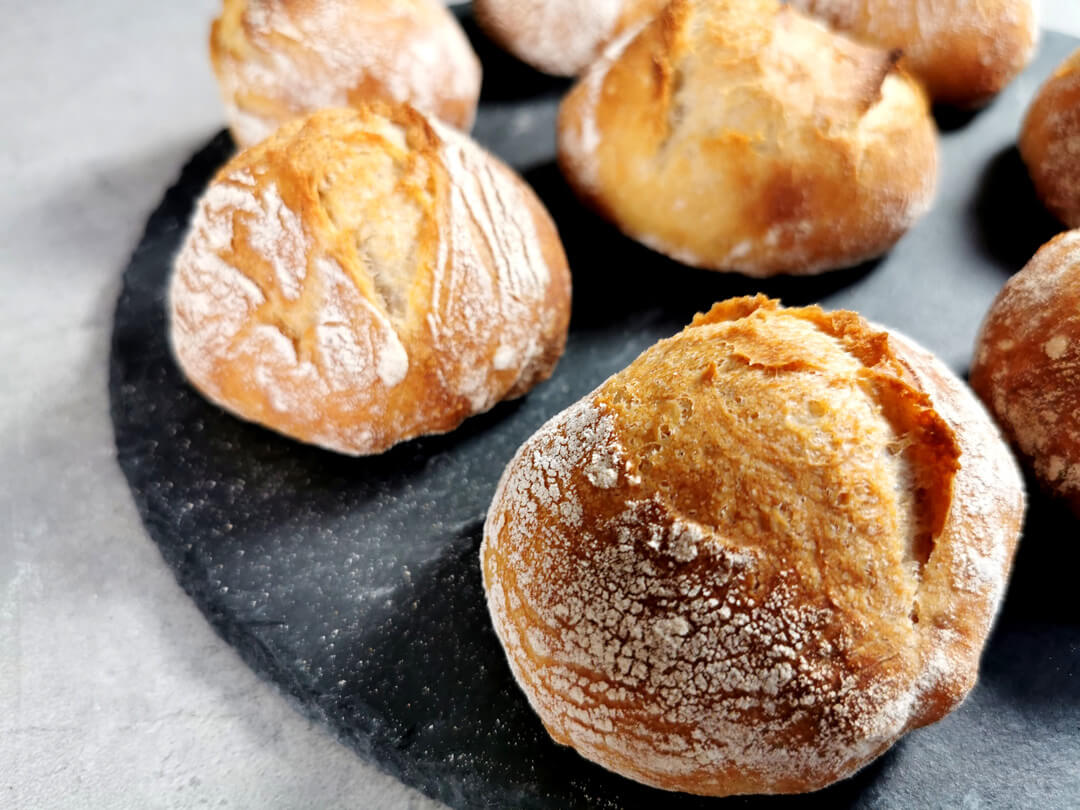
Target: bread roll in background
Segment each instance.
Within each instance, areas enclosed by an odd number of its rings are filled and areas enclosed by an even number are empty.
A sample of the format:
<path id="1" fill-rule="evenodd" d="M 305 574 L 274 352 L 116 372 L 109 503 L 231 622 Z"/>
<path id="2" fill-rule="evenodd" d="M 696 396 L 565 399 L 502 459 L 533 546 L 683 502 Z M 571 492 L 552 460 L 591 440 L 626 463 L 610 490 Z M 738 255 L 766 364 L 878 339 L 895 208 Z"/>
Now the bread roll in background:
<path id="1" fill-rule="evenodd" d="M 569 316 L 571 278 L 555 226 L 536 196 L 513 172 L 466 137 L 404 105 L 375 105 L 354 110 L 325 110 L 288 123 L 267 140 L 234 156 L 219 172 L 198 203 L 190 231 L 176 259 L 170 290 L 171 338 L 177 361 L 193 385 L 212 401 L 238 415 L 298 439 L 347 454 L 371 454 L 418 435 L 447 431 L 505 398 L 521 395 L 550 375 L 563 349 Z"/>
<path id="2" fill-rule="evenodd" d="M 775 0 L 675 0 L 637 35 L 617 41 L 584 75 L 561 105 L 558 127 L 559 162 L 569 182 L 584 199 L 633 238 L 686 264 L 762 277 L 779 273 L 806 274 L 853 265 L 886 252 L 932 204 L 937 172 L 937 133 L 923 89 L 895 66 L 895 55 L 854 43 Z"/>
<path id="3" fill-rule="evenodd" d="M 523 61 L 541 71 L 558 76 L 576 76 L 597 58 L 606 44 L 621 33 L 640 24 L 660 11 L 668 0 L 594 0 L 588 3 L 581 0 L 473 0 L 473 11 L 477 22 L 495 42 Z"/>
<path id="4" fill-rule="evenodd" d="M 242 147 L 257 143 L 291 118 L 322 108 L 359 105 L 372 100 L 407 103 L 462 130 L 470 129 L 475 117 L 481 85 L 481 65 L 456 19 L 439 0 L 225 0 L 222 15 L 212 24 L 210 54 L 226 109 L 226 117 L 235 141 Z"/>
<path id="5" fill-rule="evenodd" d="M 1039 33 L 1035 2 L 1026 0 L 790 0 L 792 5 L 821 18 L 837 29 L 865 42 L 885 48 L 903 50 L 907 68 L 922 81 L 935 101 L 965 107 L 977 106 L 989 100 L 1017 76 L 1033 57 Z"/>
<path id="6" fill-rule="evenodd" d="M 1050 211 L 1070 227 L 1080 227 L 1080 49 L 1065 60 L 1041 87 L 1030 107 L 1019 137 L 1019 149 L 1029 171 L 1038 194 Z"/>
<path id="7" fill-rule="evenodd" d="M 1012 456 L 972 392 L 934 357 L 900 336 L 872 327 L 853 313 L 781 308 L 762 296 L 724 301 L 673 338 L 659 342 L 585 398 L 551 419 L 522 446 L 503 474 L 485 524 L 481 563 L 491 617 L 515 677 L 552 737 L 605 767 L 655 787 L 709 795 L 800 792 L 818 789 L 861 768 L 911 729 L 936 721 L 956 707 L 975 682 L 980 654 L 1004 590 L 1025 508 L 1022 481 Z"/>
<path id="8" fill-rule="evenodd" d="M 990 309 L 977 340 L 971 376 L 972 386 L 991 410 L 1007 436 L 1020 451 L 1047 490 L 1066 500 L 1080 517 L 1080 229 L 1057 236 L 1039 250 L 1030 262 L 1005 285 Z"/>

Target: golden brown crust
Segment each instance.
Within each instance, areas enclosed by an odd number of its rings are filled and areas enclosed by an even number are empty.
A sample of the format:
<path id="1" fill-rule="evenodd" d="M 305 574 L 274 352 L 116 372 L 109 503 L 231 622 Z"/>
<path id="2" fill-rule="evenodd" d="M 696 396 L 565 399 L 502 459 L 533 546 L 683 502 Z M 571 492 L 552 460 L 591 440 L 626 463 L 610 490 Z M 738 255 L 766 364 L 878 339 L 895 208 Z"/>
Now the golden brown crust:
<path id="1" fill-rule="evenodd" d="M 711 795 L 802 792 L 823 787 L 865 765 L 909 729 L 935 721 L 956 706 L 975 681 L 979 656 L 1002 593 L 1020 528 L 1024 500 L 1020 474 L 995 428 L 970 392 L 933 357 L 900 336 L 876 330 L 851 313 L 825 313 L 818 308 L 784 309 L 761 297 L 723 302 L 670 340 L 662 341 L 529 438 L 506 469 L 489 512 L 480 556 L 489 609 L 515 676 L 552 736 L 609 769 L 661 788 Z"/>
<path id="2" fill-rule="evenodd" d="M 586 3 L 579 0 L 474 0 L 473 9 L 477 22 L 494 41 L 523 61 L 541 71 L 560 76 L 576 76 L 598 57 L 606 44 L 627 30 L 636 27 L 659 12 L 668 0 L 592 0 Z"/>
<path id="3" fill-rule="evenodd" d="M 481 84 L 481 65 L 457 21 L 440 0 L 225 0 L 222 14 L 212 25 L 210 40 L 211 61 L 219 83 L 233 137 L 241 147 L 256 144 L 284 122 L 311 111 L 327 107 L 358 106 L 369 101 L 405 102 L 458 128 L 468 131 L 475 117 Z"/>
<path id="4" fill-rule="evenodd" d="M 1038 36 L 1037 17 L 1031 0 L 853 0 L 790 0 L 794 6 L 823 19 L 835 28 L 871 45 L 903 51 L 907 68 L 922 81 L 935 101 L 968 107 L 985 103 L 1017 76 L 1033 56 Z"/>
<path id="5" fill-rule="evenodd" d="M 1080 516 L 1080 229 L 1061 234 L 1041 248 L 1031 261 L 1005 285 L 990 309 L 977 340 L 971 376 L 972 386 L 990 409 L 1008 438 L 1020 451 L 1045 487 L 1068 502 Z"/>
<path id="6" fill-rule="evenodd" d="M 1071 228 L 1080 227 L 1080 49 L 1065 60 L 1041 87 L 1029 110 L 1021 131 L 1018 145 L 1037 192 L 1049 210 Z"/>
<path id="7" fill-rule="evenodd" d="M 762 276 L 784 273 L 811 273 L 854 264 L 885 252 L 930 205 L 936 181 L 937 135 L 923 91 L 895 65 L 896 55 L 853 43 L 774 0 L 700 2 L 675 0 L 636 36 L 615 42 L 562 103 L 559 120 L 559 162 L 578 193 L 633 238 L 690 265 Z"/>
<path id="8" fill-rule="evenodd" d="M 513 172 L 462 135 L 404 106 L 377 105 L 356 110 L 325 110 L 286 124 L 271 138 L 239 154 L 222 168 L 200 201 L 188 238 L 177 258 L 170 292 L 171 332 L 176 357 L 192 383 L 210 399 L 237 414 L 301 440 L 350 454 L 370 454 L 417 435 L 447 431 L 504 398 L 521 395 L 551 374 L 564 346 L 569 315 L 570 278 L 556 229 L 537 197 Z"/>

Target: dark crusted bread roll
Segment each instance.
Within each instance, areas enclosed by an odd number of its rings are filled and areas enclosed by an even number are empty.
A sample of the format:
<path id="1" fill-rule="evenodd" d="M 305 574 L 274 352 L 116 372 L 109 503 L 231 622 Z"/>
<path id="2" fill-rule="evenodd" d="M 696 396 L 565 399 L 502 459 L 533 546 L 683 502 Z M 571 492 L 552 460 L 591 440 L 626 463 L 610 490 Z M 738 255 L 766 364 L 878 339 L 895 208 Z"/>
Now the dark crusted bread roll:
<path id="1" fill-rule="evenodd" d="M 1039 480 L 1050 491 L 1066 500 L 1080 517 L 1080 229 L 1061 234 L 1040 249 L 1030 262 L 1005 285 L 990 309 L 977 340 L 971 376 L 972 385 L 989 408 L 1008 437 L 1032 467 Z"/>
<path id="2" fill-rule="evenodd" d="M 888 748 L 906 731 L 938 720 L 958 705 L 975 681 L 981 650 L 1003 593 L 1021 524 L 1024 502 L 1020 473 L 996 429 L 971 392 L 935 358 L 902 337 L 872 327 L 853 313 L 781 308 L 761 297 L 720 303 L 675 337 L 660 342 L 529 438 L 506 469 L 488 514 L 480 557 L 490 613 L 516 678 L 553 738 L 609 769 L 656 787 L 709 795 L 811 791 L 849 775 Z"/>
<path id="3" fill-rule="evenodd" d="M 1029 109 L 1020 134 L 1018 146 L 1038 194 L 1052 213 L 1072 228 L 1080 227 L 1080 50 L 1077 50 L 1059 66 L 1041 87 Z"/>

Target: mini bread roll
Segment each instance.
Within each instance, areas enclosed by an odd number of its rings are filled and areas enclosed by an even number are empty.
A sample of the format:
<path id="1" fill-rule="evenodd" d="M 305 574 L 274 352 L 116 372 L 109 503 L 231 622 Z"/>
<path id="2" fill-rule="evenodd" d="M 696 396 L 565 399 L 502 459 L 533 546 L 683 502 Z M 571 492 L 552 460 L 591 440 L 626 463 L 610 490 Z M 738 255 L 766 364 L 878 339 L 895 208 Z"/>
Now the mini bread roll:
<path id="1" fill-rule="evenodd" d="M 576 76 L 598 57 L 606 44 L 623 32 L 655 16 L 668 0 L 594 0 L 590 3 L 579 0 L 474 0 L 473 11 L 478 23 L 492 39 L 515 56 L 538 70 L 558 76 Z"/>
<path id="2" fill-rule="evenodd" d="M 936 181 L 937 136 L 924 93 L 915 81 L 896 68 L 894 55 L 850 42 L 775 0 L 675 0 L 637 35 L 614 43 L 564 100 L 559 115 L 559 161 L 567 178 L 583 198 L 633 238 L 686 264 L 762 277 L 779 273 L 808 274 L 855 264 L 887 251 L 931 204 Z"/>
<path id="3" fill-rule="evenodd" d="M 402 105 L 354 109 L 325 110 L 289 123 L 257 146 L 239 153 L 221 169 L 200 200 L 189 232 L 176 261 L 170 289 L 171 337 L 176 359 L 192 384 L 209 399 L 237 415 L 300 440 L 348 454 L 371 454 L 418 435 L 448 431 L 503 399 L 519 396 L 550 375 L 564 347 L 569 315 L 571 277 L 552 219 L 527 185 L 468 138 Z"/>
<path id="4" fill-rule="evenodd" d="M 1019 138 L 1019 150 L 1027 166 L 1037 192 L 1049 210 L 1070 227 L 1080 227 L 1080 49 L 1065 60 L 1043 85 L 1030 107 Z"/>
<path id="5" fill-rule="evenodd" d="M 675 337 L 660 342 L 529 438 L 504 472 L 485 524 L 481 561 L 490 614 L 514 675 L 552 737 L 606 768 L 658 788 L 708 795 L 799 792 L 818 789 L 861 768 L 911 729 L 936 721 L 955 708 L 975 682 L 979 656 L 1006 584 L 1024 509 L 1023 481 L 1006 446 L 976 399 L 938 360 L 902 337 L 873 328 L 853 313 L 784 308 L 760 296 L 721 302 Z"/>
<path id="6" fill-rule="evenodd" d="M 470 130 L 476 114 L 481 82 L 481 66 L 457 20 L 439 0 L 225 0 L 222 15 L 212 25 L 210 41 L 211 59 L 226 108 L 226 116 L 234 139 L 240 147 L 254 145 L 290 119 L 321 108 L 359 105 L 371 100 L 405 102 L 462 130 Z"/>
<path id="7" fill-rule="evenodd" d="M 1005 285 L 990 309 L 977 340 L 971 376 L 972 386 L 991 410 L 1008 438 L 1022 453 L 1040 481 L 1051 492 L 1065 499 L 1080 517 L 1080 229 L 1059 235 L 1039 250 L 1030 262 Z"/>
<path id="8" fill-rule="evenodd" d="M 982 104 L 998 93 L 1022 71 L 1034 54 L 1039 32 L 1035 3 L 1031 0 L 789 0 L 794 6 L 823 19 L 836 28 L 862 41 L 885 48 L 903 50 L 907 68 L 922 81 L 935 101 L 966 107 Z"/>

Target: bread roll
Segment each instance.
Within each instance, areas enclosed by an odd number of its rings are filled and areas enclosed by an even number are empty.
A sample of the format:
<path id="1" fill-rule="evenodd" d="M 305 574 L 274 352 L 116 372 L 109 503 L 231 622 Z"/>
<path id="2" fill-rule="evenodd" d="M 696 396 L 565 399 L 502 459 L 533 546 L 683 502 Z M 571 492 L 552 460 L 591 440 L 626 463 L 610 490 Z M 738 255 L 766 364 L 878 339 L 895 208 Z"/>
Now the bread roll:
<path id="1" fill-rule="evenodd" d="M 226 116 L 235 141 L 241 148 L 257 143 L 291 118 L 322 108 L 357 105 L 373 99 L 407 103 L 458 128 L 469 130 L 475 117 L 481 82 L 481 65 L 457 21 L 440 0 L 225 0 L 222 15 L 212 24 L 210 54 L 226 108 Z"/>
<path id="2" fill-rule="evenodd" d="M 1065 60 L 1042 86 L 1029 109 L 1020 134 L 1019 149 L 1039 195 L 1049 210 L 1070 227 L 1080 227 L 1080 49 Z"/>
<path id="3" fill-rule="evenodd" d="M 1034 55 L 1039 29 L 1034 0 L 788 0 L 794 5 L 825 20 L 834 27 L 862 41 L 885 48 L 903 50 L 906 65 L 925 85 L 934 101 L 969 107 L 986 102 L 1017 76 Z"/>
<path id="4" fill-rule="evenodd" d="M 1006 284 L 990 309 L 977 340 L 971 376 L 972 386 L 991 410 L 1007 436 L 1029 462 L 1039 480 L 1050 491 L 1065 499 L 1080 517 L 1080 229 L 1061 234 L 1040 249 L 1032 260 Z"/>
<path id="5" fill-rule="evenodd" d="M 171 334 L 175 357 L 193 385 L 212 401 L 239 416 L 298 439 L 351 455 L 372 454 L 417 435 L 444 432 L 505 398 L 519 396 L 550 375 L 563 349 L 569 317 L 570 277 L 555 226 L 534 194 L 513 172 L 464 136 L 402 105 L 326 110 L 289 123 L 257 146 L 239 153 L 222 168 L 199 201 L 190 231 L 176 260 L 170 291 Z"/>
<path id="6" fill-rule="evenodd" d="M 887 251 L 931 204 L 936 181 L 937 135 L 922 89 L 896 67 L 894 55 L 850 42 L 774 0 L 675 0 L 637 36 L 616 42 L 586 73 L 561 106 L 559 120 L 559 161 L 568 180 L 585 199 L 637 240 L 686 264 L 762 277 L 780 273 L 806 274 L 855 264 Z"/>
<path id="7" fill-rule="evenodd" d="M 720 303 L 676 336 L 655 345 L 585 398 L 550 420 L 524 444 L 504 472 L 485 524 L 481 561 L 490 614 L 514 675 L 553 738 L 607 768 L 655 787 L 708 795 L 808 792 L 847 776 L 883 752 L 906 731 L 939 720 L 959 703 L 975 682 L 979 656 L 1006 583 L 1024 509 L 1023 483 L 1009 452 L 977 400 L 938 360 L 902 337 L 873 328 L 853 313 L 781 308 L 761 296 Z"/>
<path id="8" fill-rule="evenodd" d="M 663 8 L 668 0 L 593 0 L 587 3 L 580 0 L 474 0 L 473 11 L 478 23 L 494 41 L 523 61 L 541 71 L 559 76 L 576 76 L 597 58 L 606 44 L 623 32 L 640 24 L 653 16 Z"/>

